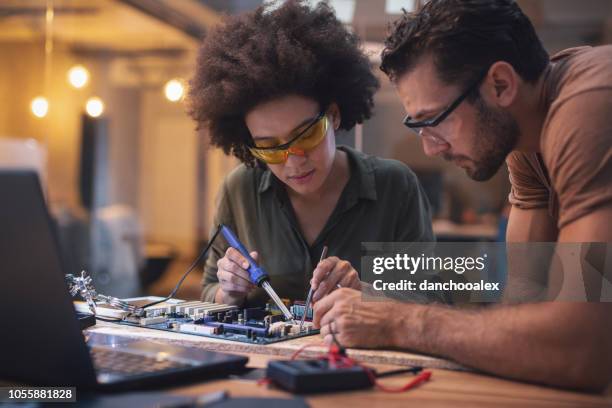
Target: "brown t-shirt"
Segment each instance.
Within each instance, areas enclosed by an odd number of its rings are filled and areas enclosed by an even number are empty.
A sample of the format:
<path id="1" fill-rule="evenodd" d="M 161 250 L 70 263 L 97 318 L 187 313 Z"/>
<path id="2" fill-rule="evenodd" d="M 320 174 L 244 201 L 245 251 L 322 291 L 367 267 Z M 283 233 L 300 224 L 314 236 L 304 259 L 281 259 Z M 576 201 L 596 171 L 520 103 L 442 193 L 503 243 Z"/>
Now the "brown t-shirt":
<path id="1" fill-rule="evenodd" d="M 542 101 L 547 111 L 541 134 L 540 153 L 512 152 L 507 159 L 512 188 L 508 199 L 512 205 L 523 209 L 548 208 L 550 214 L 561 228 L 599 207 L 612 204 L 612 45 L 597 47 L 582 47 L 565 50 L 552 57 L 550 67 L 545 74 Z"/>

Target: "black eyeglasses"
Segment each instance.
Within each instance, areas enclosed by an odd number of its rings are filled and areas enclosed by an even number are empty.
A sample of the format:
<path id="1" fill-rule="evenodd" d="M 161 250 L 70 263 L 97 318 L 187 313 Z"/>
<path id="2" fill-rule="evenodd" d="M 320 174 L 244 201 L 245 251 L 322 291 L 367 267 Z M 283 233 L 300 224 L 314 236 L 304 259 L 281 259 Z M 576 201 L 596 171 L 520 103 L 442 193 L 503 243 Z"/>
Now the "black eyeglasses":
<path id="1" fill-rule="evenodd" d="M 417 129 L 427 127 L 433 127 L 437 126 L 451 114 L 467 97 L 484 79 L 488 72 L 487 68 L 479 78 L 478 76 L 478 80 L 473 83 L 454 101 L 443 111 L 433 118 L 421 121 L 413 121 L 411 117 L 408 115 L 404 118 L 403 123 L 405 126 L 411 129 Z"/>

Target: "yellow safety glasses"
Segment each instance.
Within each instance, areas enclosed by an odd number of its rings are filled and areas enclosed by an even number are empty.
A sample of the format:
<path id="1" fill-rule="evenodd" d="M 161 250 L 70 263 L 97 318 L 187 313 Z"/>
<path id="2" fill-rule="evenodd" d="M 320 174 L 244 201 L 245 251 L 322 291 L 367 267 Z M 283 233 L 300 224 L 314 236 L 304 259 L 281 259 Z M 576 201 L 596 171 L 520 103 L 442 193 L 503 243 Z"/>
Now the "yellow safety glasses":
<path id="1" fill-rule="evenodd" d="M 328 128 L 328 121 L 325 112 L 322 112 L 310 122 L 293 132 L 297 134 L 291 140 L 286 143 L 278 145 L 273 144 L 277 142 L 273 139 L 271 140 L 255 141 L 255 145 L 249 147 L 250 152 L 257 158 L 268 164 L 280 164 L 286 162 L 290 154 L 302 156 L 319 145 L 326 136 Z"/>

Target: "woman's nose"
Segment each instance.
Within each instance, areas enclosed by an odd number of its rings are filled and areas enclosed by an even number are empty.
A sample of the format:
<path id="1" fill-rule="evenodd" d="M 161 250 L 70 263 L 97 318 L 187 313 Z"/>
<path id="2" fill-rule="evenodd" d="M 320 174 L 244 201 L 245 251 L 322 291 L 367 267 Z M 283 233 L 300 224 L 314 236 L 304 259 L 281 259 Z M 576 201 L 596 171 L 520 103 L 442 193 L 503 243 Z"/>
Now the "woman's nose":
<path id="1" fill-rule="evenodd" d="M 302 149 L 294 147 L 291 147 L 287 150 L 286 155 L 286 162 L 284 163 L 295 166 L 296 165 L 300 165 L 306 160 L 307 160 L 306 156 L 306 152 Z"/>

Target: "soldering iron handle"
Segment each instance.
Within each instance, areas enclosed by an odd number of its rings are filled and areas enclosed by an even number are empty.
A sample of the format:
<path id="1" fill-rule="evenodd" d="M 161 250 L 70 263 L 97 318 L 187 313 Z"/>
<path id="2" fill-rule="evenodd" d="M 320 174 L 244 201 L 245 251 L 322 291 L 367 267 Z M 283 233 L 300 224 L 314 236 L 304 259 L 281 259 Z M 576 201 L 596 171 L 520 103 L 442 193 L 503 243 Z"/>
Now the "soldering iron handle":
<path id="1" fill-rule="evenodd" d="M 248 251 L 244 246 L 238 239 L 231 229 L 225 225 L 221 224 L 221 231 L 224 236 L 229 244 L 231 246 L 235 248 L 246 258 L 249 263 L 248 271 L 252 282 L 259 286 L 266 280 L 268 279 L 268 275 L 256 262 L 250 255 Z"/>

